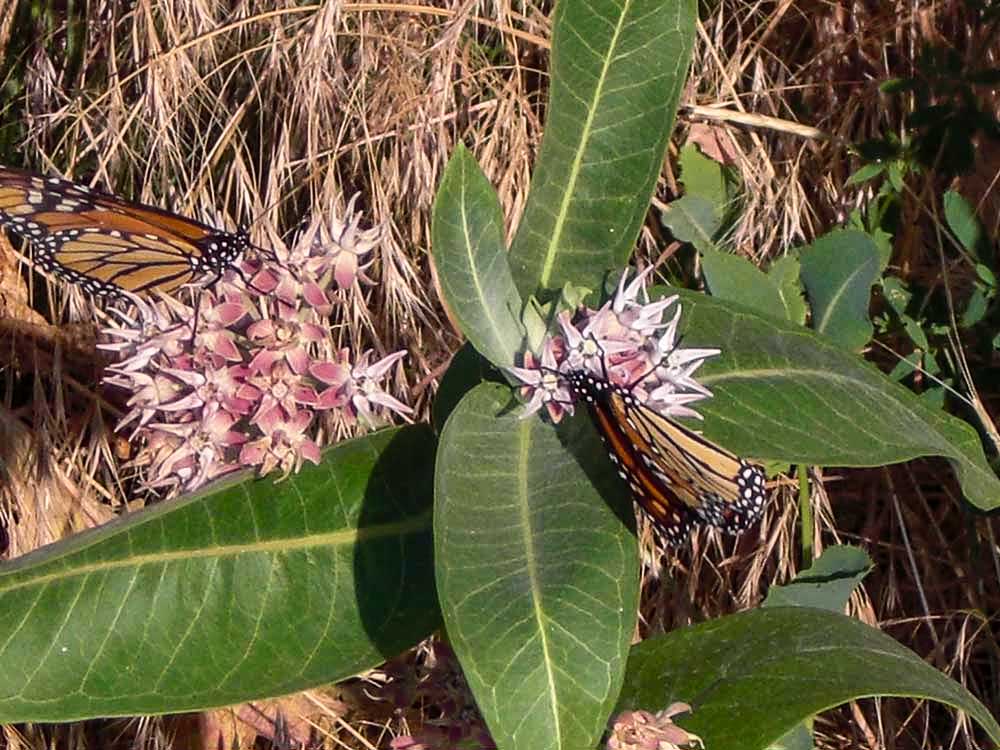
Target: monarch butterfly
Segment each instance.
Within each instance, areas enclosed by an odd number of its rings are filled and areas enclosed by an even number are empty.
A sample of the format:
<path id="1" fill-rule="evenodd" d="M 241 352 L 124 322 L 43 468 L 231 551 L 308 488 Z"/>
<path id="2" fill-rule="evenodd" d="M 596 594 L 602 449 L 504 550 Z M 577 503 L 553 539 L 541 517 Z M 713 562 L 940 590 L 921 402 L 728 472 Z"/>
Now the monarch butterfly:
<path id="1" fill-rule="evenodd" d="M 620 475 L 628 484 L 635 500 L 653 520 L 668 542 L 675 545 L 683 543 L 694 525 L 711 525 L 730 533 L 743 531 L 760 518 L 766 497 L 764 469 L 740 458 L 638 401 L 629 389 L 581 369 L 566 372 L 570 392 L 584 403 Z"/>
<path id="2" fill-rule="evenodd" d="M 0 225 L 31 242 L 34 262 L 44 270 L 79 286 L 89 293 L 100 296 L 121 296 L 125 293 L 144 294 L 157 291 L 169 294 L 207 272 L 219 277 L 250 245 L 247 232 L 229 233 L 157 208 L 125 200 L 58 177 L 45 178 L 23 171 L 0 166 Z"/>

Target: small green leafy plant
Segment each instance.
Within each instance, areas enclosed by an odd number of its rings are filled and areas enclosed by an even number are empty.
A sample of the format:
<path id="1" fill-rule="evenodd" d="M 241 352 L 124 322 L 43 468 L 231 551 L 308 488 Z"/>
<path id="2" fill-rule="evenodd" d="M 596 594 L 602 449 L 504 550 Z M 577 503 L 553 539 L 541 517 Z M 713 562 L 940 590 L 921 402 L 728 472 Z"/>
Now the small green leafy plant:
<path id="1" fill-rule="evenodd" d="M 875 283 L 880 292 L 873 319 L 877 333 L 907 349 L 890 376 L 901 382 L 921 381 L 918 389 L 928 404 L 944 406 L 946 389 L 962 386 L 961 366 L 955 362 L 949 337 L 954 333 L 962 336 L 968 348 L 987 352 L 1000 348 L 1000 337 L 995 334 L 997 315 L 997 271 L 992 239 L 978 218 L 975 209 L 957 190 L 947 189 L 939 199 L 934 198 L 933 212 L 941 217 L 941 231 L 936 234 L 938 253 L 930 259 L 931 272 L 911 273 L 906 279 L 888 264 L 892 238 L 899 235 L 904 204 L 914 205 L 915 194 L 906 184 L 927 171 L 912 148 L 900 146 L 900 139 L 893 136 L 861 145 L 857 154 L 869 161 L 850 177 L 849 185 L 874 184 L 878 189 L 862 210 L 853 211 L 849 225 L 872 236 L 880 251 L 879 277 Z M 918 131 L 906 135 L 906 143 L 921 138 Z M 950 174 L 950 166 L 933 174 Z"/>
<path id="2" fill-rule="evenodd" d="M 879 154 L 880 160 L 889 161 L 885 156 L 905 153 L 923 168 L 933 168 L 948 175 L 962 174 L 972 168 L 975 157 L 975 140 L 979 135 L 995 139 L 1000 138 L 1000 122 L 979 93 L 995 86 L 1000 80 L 1000 68 L 967 69 L 958 49 L 926 45 L 917 63 L 917 74 L 907 78 L 893 79 L 882 83 L 881 90 L 887 94 L 912 96 L 913 103 L 906 123 L 912 134 L 904 150 L 900 141 L 888 138 L 881 142 L 884 153 Z M 879 142 L 862 144 L 862 152 L 874 157 Z"/>

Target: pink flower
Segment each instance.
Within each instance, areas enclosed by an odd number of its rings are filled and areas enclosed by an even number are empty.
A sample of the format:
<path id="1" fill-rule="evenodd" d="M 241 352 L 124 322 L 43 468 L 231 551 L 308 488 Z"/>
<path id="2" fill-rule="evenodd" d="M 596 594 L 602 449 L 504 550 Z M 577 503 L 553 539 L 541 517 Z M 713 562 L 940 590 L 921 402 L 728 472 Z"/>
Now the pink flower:
<path id="1" fill-rule="evenodd" d="M 690 706 L 683 703 L 674 703 L 666 709 L 655 714 L 642 710 L 624 712 L 615 719 L 606 746 L 607 750 L 681 750 L 681 748 L 703 748 L 703 742 L 698 736 L 690 733 L 673 723 L 672 718 L 677 714 L 690 712 Z"/>
<path id="2" fill-rule="evenodd" d="M 619 324 L 610 310 L 594 312 L 584 308 L 577 323 L 573 323 L 569 311 L 563 311 L 557 318 L 567 350 L 567 358 L 561 369 L 583 369 L 601 377 L 605 376 L 609 362 L 627 360 L 634 357 L 641 344 L 641 339 L 635 334 Z"/>
<path id="3" fill-rule="evenodd" d="M 313 233 L 288 250 L 274 253 L 286 263 L 260 258 L 238 262 L 193 308 L 167 297 L 152 302 L 134 297 L 135 313 L 114 312 L 117 325 L 106 330 L 102 348 L 117 353 L 121 360 L 108 369 L 104 384 L 124 391 L 128 410 L 119 427 L 132 426 L 131 439 L 144 441 L 135 463 L 144 466 L 147 486 L 163 490 L 193 489 L 214 478 L 250 464 L 262 474 L 279 469 L 284 477 L 307 461 L 320 461 L 319 435 L 326 434 L 313 416 L 324 411 L 349 424 L 362 414 L 370 421 L 391 410 L 406 416 L 413 410 L 386 392 L 383 382 L 404 354 L 399 352 L 370 365 L 370 350 L 354 361 L 346 348 L 331 361 L 321 353 L 336 351 L 329 321 L 335 285 L 347 280 L 342 271 L 353 262 L 355 274 L 364 269 L 360 258 L 373 249 L 382 236 L 381 230 L 359 230 L 360 214 L 352 213 L 356 198 L 349 203 L 347 221 L 334 218 L 321 230 L 333 238 L 319 243 Z"/>
<path id="4" fill-rule="evenodd" d="M 163 405 L 174 402 L 183 394 L 184 386 L 174 379 L 162 374 L 151 375 L 141 371 L 119 370 L 109 368 L 110 374 L 105 376 L 104 383 L 133 393 L 127 401 L 128 407 L 133 407 L 120 422 L 119 429 L 138 419 L 138 426 L 142 427 L 154 418 Z"/>
<path id="5" fill-rule="evenodd" d="M 239 274 L 235 273 L 225 276 L 228 282 L 233 284 L 234 277 L 240 276 L 248 280 L 246 285 L 248 289 L 258 296 L 268 296 L 278 288 L 285 267 L 283 263 L 276 267 L 273 263 L 265 263 L 259 260 L 245 260 L 238 264 Z"/>
<path id="6" fill-rule="evenodd" d="M 176 486 L 193 474 L 195 463 L 194 453 L 180 451 L 184 444 L 184 440 L 165 431 L 150 430 L 146 442 L 144 450 L 137 459 L 137 464 L 149 466 L 147 482 L 151 487 Z"/>
<path id="7" fill-rule="evenodd" d="M 261 474 L 266 474 L 278 467 L 282 472 L 282 479 L 300 469 L 304 461 L 308 460 L 315 464 L 320 463 L 320 450 L 316 443 L 308 437 L 306 431 L 312 420 L 312 414 L 306 411 L 300 411 L 286 417 L 277 408 L 263 414 L 258 424 L 265 436 L 246 444 L 240 452 L 240 462 L 246 465 L 259 466 Z"/>
<path id="8" fill-rule="evenodd" d="M 353 416 L 363 415 L 369 423 L 374 423 L 374 408 L 381 407 L 405 416 L 410 414 L 414 410 L 381 389 L 381 382 L 392 366 L 406 355 L 402 350 L 389 355 L 373 364 L 367 364 L 374 350 L 366 350 L 358 359 L 351 371 L 351 380 L 348 386 L 350 399 L 349 406 L 353 408 Z M 346 410 L 350 416 L 351 408 Z"/>
<path id="9" fill-rule="evenodd" d="M 307 345 L 324 341 L 325 331 L 318 325 L 304 320 L 305 312 L 301 314 L 292 314 L 280 320 L 264 319 L 256 321 L 247 328 L 247 335 L 249 339 L 262 348 L 249 364 L 251 371 L 259 372 L 270 370 L 276 362 L 282 359 L 288 362 L 294 372 L 301 374 L 306 371 L 310 363 Z"/>
<path id="10" fill-rule="evenodd" d="M 351 374 L 352 369 L 349 360 L 349 352 L 346 348 L 338 352 L 337 361 L 331 362 L 327 361 L 317 362 L 310 366 L 310 374 L 319 381 L 328 386 L 319 394 L 316 406 L 319 409 L 328 409 L 346 406 L 349 400 L 352 387 Z"/>
<path id="11" fill-rule="evenodd" d="M 521 393 L 527 403 L 522 416 L 529 416 L 545 406 L 552 422 L 558 422 L 564 412 L 572 412 L 572 390 L 565 381 L 565 374 L 581 370 L 625 388 L 640 402 L 664 415 L 701 417 L 687 405 L 711 396 L 711 391 L 692 376 L 708 357 L 720 354 L 718 349 L 681 348 L 676 344 L 681 307 L 678 296 L 673 295 L 655 302 L 639 301 L 640 294 L 645 299 L 644 283 L 649 273 L 648 269 L 626 284 L 628 272 L 622 274 L 614 297 L 597 310 L 582 308 L 574 315 L 569 311 L 561 311 L 556 318 L 560 333 L 547 336 L 542 345 L 541 365 L 536 364 L 533 352 L 524 352 L 524 368 L 507 368 L 523 385 Z M 673 306 L 675 310 L 670 320 L 663 322 L 664 313 Z"/>
<path id="12" fill-rule="evenodd" d="M 245 415 L 250 413 L 254 404 L 252 400 L 240 396 L 239 392 L 249 378 L 249 368 L 242 365 L 233 365 L 206 370 L 200 383 L 195 385 L 196 392 L 206 405 L 217 405 L 234 414 Z"/>
<path id="13" fill-rule="evenodd" d="M 524 367 L 508 367 L 507 371 L 522 383 L 521 396 L 529 402 L 520 418 L 526 418 L 536 412 L 544 406 L 552 422 L 559 423 L 565 413 L 573 414 L 572 397 L 568 386 L 559 374 L 556 352 L 562 348 L 554 338 L 545 341 L 543 348 L 541 362 L 537 363 L 533 355 L 530 351 L 524 353 Z"/>
<path id="14" fill-rule="evenodd" d="M 310 240 L 311 249 L 310 256 L 305 262 L 305 269 L 316 280 L 332 277 L 339 289 L 345 289 L 351 286 L 356 278 L 366 279 L 363 272 L 374 260 L 361 260 L 383 241 L 384 230 L 379 226 L 368 230 L 359 230 L 361 213 L 353 211 L 360 194 L 356 193 L 349 200 L 343 221 L 335 215 L 327 222 L 314 223 L 305 234 Z"/>
<path id="15" fill-rule="evenodd" d="M 241 353 L 236 343 L 233 326 L 249 314 L 249 309 L 242 300 L 234 301 L 227 300 L 206 309 L 200 318 L 195 340 L 197 348 L 202 348 L 224 361 L 233 362 L 242 361 Z M 210 299 L 210 294 L 206 292 L 206 297 Z"/>
<path id="16" fill-rule="evenodd" d="M 640 337 L 645 338 L 653 336 L 657 330 L 663 327 L 661 323 L 663 312 L 679 298 L 676 294 L 653 303 L 638 303 L 638 296 L 640 291 L 646 299 L 645 282 L 652 270 L 651 266 L 639 273 L 626 287 L 627 271 L 621 276 L 616 294 L 611 303 L 611 308 L 622 325 L 636 332 Z"/>
<path id="17" fill-rule="evenodd" d="M 247 379 L 245 386 L 239 390 L 240 395 L 255 400 L 257 405 L 251 420 L 251 424 L 257 424 L 268 415 L 275 410 L 280 410 L 286 415 L 293 415 L 300 406 L 314 405 L 318 399 L 315 388 L 283 361 L 278 361 L 271 367 L 269 372 L 254 375 Z"/>
<path id="18" fill-rule="evenodd" d="M 150 428 L 164 434 L 172 435 L 179 439 L 173 452 L 163 457 L 159 475 L 152 478 L 151 485 L 156 486 L 174 483 L 173 475 L 190 490 L 240 467 L 226 460 L 225 448 L 239 445 L 246 441 L 245 434 L 231 429 L 237 420 L 223 410 L 215 410 L 200 420 L 181 423 L 150 424 Z"/>
<path id="19" fill-rule="evenodd" d="M 134 371 L 143 369 L 157 356 L 177 357 L 183 355 L 191 336 L 191 319 L 194 311 L 174 300 L 162 300 L 153 304 L 142 303 L 134 317 L 115 309 L 109 311 L 120 319 L 123 324 L 106 329 L 105 334 L 119 341 L 105 341 L 98 345 L 101 349 L 118 353 L 122 359 L 115 365 L 118 371 L 130 370 Z"/>

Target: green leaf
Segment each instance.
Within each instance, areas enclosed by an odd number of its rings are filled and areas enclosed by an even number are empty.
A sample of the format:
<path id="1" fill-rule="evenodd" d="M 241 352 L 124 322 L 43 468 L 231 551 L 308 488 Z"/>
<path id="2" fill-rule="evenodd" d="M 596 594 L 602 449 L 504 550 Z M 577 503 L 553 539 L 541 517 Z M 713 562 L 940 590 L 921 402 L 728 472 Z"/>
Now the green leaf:
<path id="1" fill-rule="evenodd" d="M 322 463 L 280 483 L 262 480 L 233 484 L 162 504 L 40 550 L 0 568 L 0 722 L 61 721 L 92 717 L 191 711 L 284 694 L 335 681 L 374 666 L 426 637 L 439 624 L 432 569 L 431 530 L 431 469 L 435 441 L 426 426 L 386 430 L 338 445 L 325 453 Z"/>
<path id="2" fill-rule="evenodd" d="M 519 321 L 522 304 L 510 272 L 504 240 L 503 218 L 497 197 L 472 155 L 460 143 L 456 148 L 443 177 L 434 205 L 432 232 L 432 257 L 440 284 L 442 301 L 449 309 L 465 335 L 481 354 L 498 366 L 512 366 L 524 336 Z"/>
<path id="3" fill-rule="evenodd" d="M 697 378 L 715 394 L 696 406 L 706 419 L 696 425 L 708 438 L 743 456 L 802 464 L 830 466 L 877 466 L 929 455 L 948 457 L 970 502 L 985 511 L 1000 506 L 1000 482 L 987 463 L 978 435 L 968 424 L 941 412 L 928 409 L 913 393 L 893 382 L 871 365 L 817 334 L 735 304 L 680 289 L 663 288 L 664 292 L 680 294 L 684 308 L 682 327 L 686 347 L 720 347 L 723 354 L 708 360 Z"/>
<path id="4" fill-rule="evenodd" d="M 906 357 L 900 357 L 893 369 L 889 374 L 889 378 L 895 381 L 901 381 L 919 369 L 921 366 L 922 353 L 918 351 Z"/>
<path id="5" fill-rule="evenodd" d="M 812 719 L 807 719 L 780 739 L 770 745 L 770 750 L 814 750 L 813 732 L 811 731 Z"/>
<path id="6" fill-rule="evenodd" d="M 940 387 L 929 387 L 927 390 L 919 394 L 920 401 L 929 408 L 941 410 L 945 405 L 945 389 Z"/>
<path id="7" fill-rule="evenodd" d="M 913 295 L 906 286 L 904 282 L 897 277 L 893 276 L 889 276 L 882 279 L 883 294 L 886 300 L 897 314 L 900 316 L 904 315 Z"/>
<path id="8" fill-rule="evenodd" d="M 797 574 L 791 583 L 771 587 L 762 606 L 794 606 L 818 608 L 841 613 L 846 606 L 851 593 L 857 587 L 872 568 L 872 562 L 866 553 L 859 548 L 846 545 L 827 548 L 811 567 Z"/>
<path id="9" fill-rule="evenodd" d="M 806 318 L 807 309 L 800 280 L 801 265 L 796 255 L 788 254 L 772 263 L 767 275 L 776 287 L 784 310 L 784 318 L 800 325 L 804 325 Z"/>
<path id="10" fill-rule="evenodd" d="M 886 169 L 886 165 L 882 163 L 871 163 L 863 166 L 847 178 L 846 185 L 851 186 L 858 185 L 873 179 L 883 173 Z"/>
<path id="11" fill-rule="evenodd" d="M 680 172 L 680 180 L 684 187 L 684 195 L 702 198 L 715 207 L 717 214 L 722 215 L 724 208 L 729 202 L 730 198 L 727 187 L 727 181 L 723 165 L 702 154 L 697 147 L 691 144 L 685 144 L 680 150 L 679 158 Z"/>
<path id="12" fill-rule="evenodd" d="M 990 241 L 984 230 L 982 225 L 973 208 L 958 191 L 948 190 L 944 196 L 944 211 L 946 220 L 950 229 L 964 249 L 982 262 L 988 263 L 992 261 L 992 249 Z"/>
<path id="13" fill-rule="evenodd" d="M 926 374 L 938 376 L 943 374 L 942 368 L 938 358 L 941 354 L 940 350 L 927 352 L 925 356 L 925 364 L 924 371 Z M 937 378 L 949 384 L 953 383 L 954 379 L 950 374 L 946 374 L 943 378 Z M 943 333 L 938 335 L 947 335 Z"/>
<path id="14" fill-rule="evenodd" d="M 883 274 L 887 268 L 891 260 L 893 252 L 893 245 L 892 243 L 893 235 L 881 228 L 877 227 L 869 233 L 878 249 L 879 259 L 878 274 Z"/>
<path id="15" fill-rule="evenodd" d="M 841 613 L 846 606 L 851 593 L 872 568 L 871 560 L 863 550 L 848 546 L 835 546 L 826 549 L 810 568 L 797 574 L 790 584 L 771 587 L 762 606 L 797 606 L 818 608 Z M 810 750 L 814 747 L 812 727 L 814 716 L 808 716 L 796 727 L 771 746 L 771 750 Z"/>
<path id="16" fill-rule="evenodd" d="M 716 249 L 713 238 L 723 222 L 716 206 L 702 197 L 685 195 L 669 204 L 661 217 L 661 221 L 678 241 L 690 243 L 700 252 L 705 253 Z"/>
<path id="17" fill-rule="evenodd" d="M 540 354 L 544 346 L 545 340 L 552 329 L 562 303 L 561 299 L 557 297 L 543 303 L 533 296 L 529 299 L 522 315 L 522 323 L 526 332 L 526 343 L 528 348 L 536 354 Z"/>
<path id="18" fill-rule="evenodd" d="M 658 710 L 678 700 L 693 705 L 693 713 L 676 722 L 702 738 L 706 747 L 733 750 L 756 750 L 778 741 L 807 717 L 859 698 L 874 696 L 906 696 L 937 701 L 966 712 L 981 725 L 994 742 L 1000 741 L 1000 727 L 988 711 L 971 693 L 886 635 L 855 620 L 836 613 L 802 607 L 786 608 L 776 607 L 750 611 L 671 632 L 636 645 L 629 656 L 626 680 L 617 710 L 637 709 Z"/>
<path id="19" fill-rule="evenodd" d="M 859 350 L 871 339 L 873 328 L 868 316 L 871 288 L 879 274 L 879 253 L 874 241 L 865 233 L 854 230 L 838 230 L 816 239 L 812 245 L 801 250 L 802 279 L 812 304 L 813 314 L 813 328 L 841 344 L 846 349 Z"/>
<path id="20" fill-rule="evenodd" d="M 908 315 L 904 314 L 900 316 L 900 321 L 904 324 L 904 329 L 911 340 L 918 349 L 925 352 L 931 351 L 930 344 L 927 335 L 919 321 Z"/>
<path id="21" fill-rule="evenodd" d="M 899 93 L 912 90 L 916 83 L 915 79 L 909 78 L 907 79 L 893 78 L 882 82 L 879 86 L 880 92 L 890 94 Z"/>
<path id="22" fill-rule="evenodd" d="M 432 422 L 436 432 L 441 432 L 447 419 L 466 393 L 486 379 L 499 380 L 502 375 L 483 358 L 470 343 L 466 343 L 454 355 L 442 379 L 434 398 L 432 406 Z"/>
<path id="23" fill-rule="evenodd" d="M 712 249 L 704 252 L 702 266 L 706 282 L 713 296 L 742 304 L 767 315 L 779 318 L 785 318 L 786 309 L 779 289 L 771 279 L 748 260 L 737 255 Z"/>
<path id="24" fill-rule="evenodd" d="M 984 317 L 986 313 L 988 305 L 987 299 L 983 291 L 978 286 L 973 289 L 959 323 L 960 327 L 967 328 L 972 326 L 981 321 Z"/>
<path id="25" fill-rule="evenodd" d="M 521 295 L 560 288 L 566 281 L 597 289 L 607 268 L 623 266 L 631 253 L 661 166 L 690 59 L 696 15 L 695 0 L 639 0 L 618 4 L 565 0 L 556 4 L 550 69 L 552 76 L 548 118 L 525 212 L 511 249 L 511 266 Z"/>
<path id="26" fill-rule="evenodd" d="M 905 184 L 904 179 L 903 165 L 899 160 L 895 160 L 889 163 L 887 173 L 888 181 L 892 188 L 897 194 L 903 192 Z"/>
<path id="27" fill-rule="evenodd" d="M 595 456 L 603 451 L 584 413 L 555 429 L 537 417 L 519 419 L 520 407 L 510 412 L 511 389 L 485 383 L 469 393 L 449 419 L 441 438 L 436 474 L 435 557 L 438 590 L 448 634 L 498 748 L 532 750 L 594 748 L 617 696 L 635 623 L 638 592 L 638 557 L 634 535 L 619 517 L 633 520 L 631 505 L 607 458 L 582 464 L 574 456 Z M 601 496 L 617 500 L 614 511 Z"/>
<path id="28" fill-rule="evenodd" d="M 991 269 L 987 266 L 981 263 L 976 263 L 975 268 L 977 277 L 988 287 L 992 290 L 996 288 L 997 284 L 996 277 Z"/>

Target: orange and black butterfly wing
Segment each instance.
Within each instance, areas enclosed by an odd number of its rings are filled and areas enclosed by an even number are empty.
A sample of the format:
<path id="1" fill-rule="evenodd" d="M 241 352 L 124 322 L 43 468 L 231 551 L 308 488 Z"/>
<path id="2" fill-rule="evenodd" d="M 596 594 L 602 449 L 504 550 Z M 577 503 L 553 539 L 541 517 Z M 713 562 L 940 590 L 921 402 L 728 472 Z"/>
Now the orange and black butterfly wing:
<path id="1" fill-rule="evenodd" d="M 683 543 L 690 531 L 700 520 L 693 507 L 681 501 L 671 486 L 673 480 L 666 476 L 659 477 L 650 467 L 647 455 L 637 448 L 626 422 L 621 421 L 611 406 L 612 393 L 594 393 L 594 401 L 586 402 L 591 417 L 620 476 L 629 486 L 634 500 L 652 519 L 669 543 L 677 545 Z"/>
<path id="2" fill-rule="evenodd" d="M 669 543 L 682 544 L 695 525 L 712 525 L 731 533 L 745 529 L 759 518 L 765 501 L 765 476 L 762 469 L 741 459 L 636 401 L 627 390 L 581 371 L 570 374 L 570 384 L 575 394 L 583 400 L 621 476 L 629 485 L 635 500 L 651 518 Z"/>
<path id="3" fill-rule="evenodd" d="M 702 523 L 720 528 L 728 533 L 736 533 L 747 529 L 761 517 L 766 499 L 766 476 L 761 468 L 738 457 L 682 425 L 635 401 L 630 394 L 616 388 L 612 405 L 623 414 L 623 421 L 644 466 L 660 483 L 670 488 L 678 499 L 693 510 Z"/>
<path id="4" fill-rule="evenodd" d="M 43 178 L 23 171 L 0 167 L 0 224 L 32 242 L 33 259 L 41 268 L 99 295 L 117 294 L 123 291 L 142 294 L 155 290 L 170 293 L 204 273 L 222 274 L 250 244 L 246 235 L 223 232 L 202 223 L 152 207 L 100 193 L 82 185 L 58 178 Z"/>
<path id="5" fill-rule="evenodd" d="M 146 294 L 155 290 L 169 294 L 194 280 L 199 275 L 190 261 L 190 250 L 175 240 L 164 240 L 152 234 L 126 234 L 119 230 L 86 229 L 62 230 L 48 235 L 36 245 L 36 261 L 44 268 L 94 294 L 101 295 L 113 295 L 122 290 L 137 294 Z"/>

